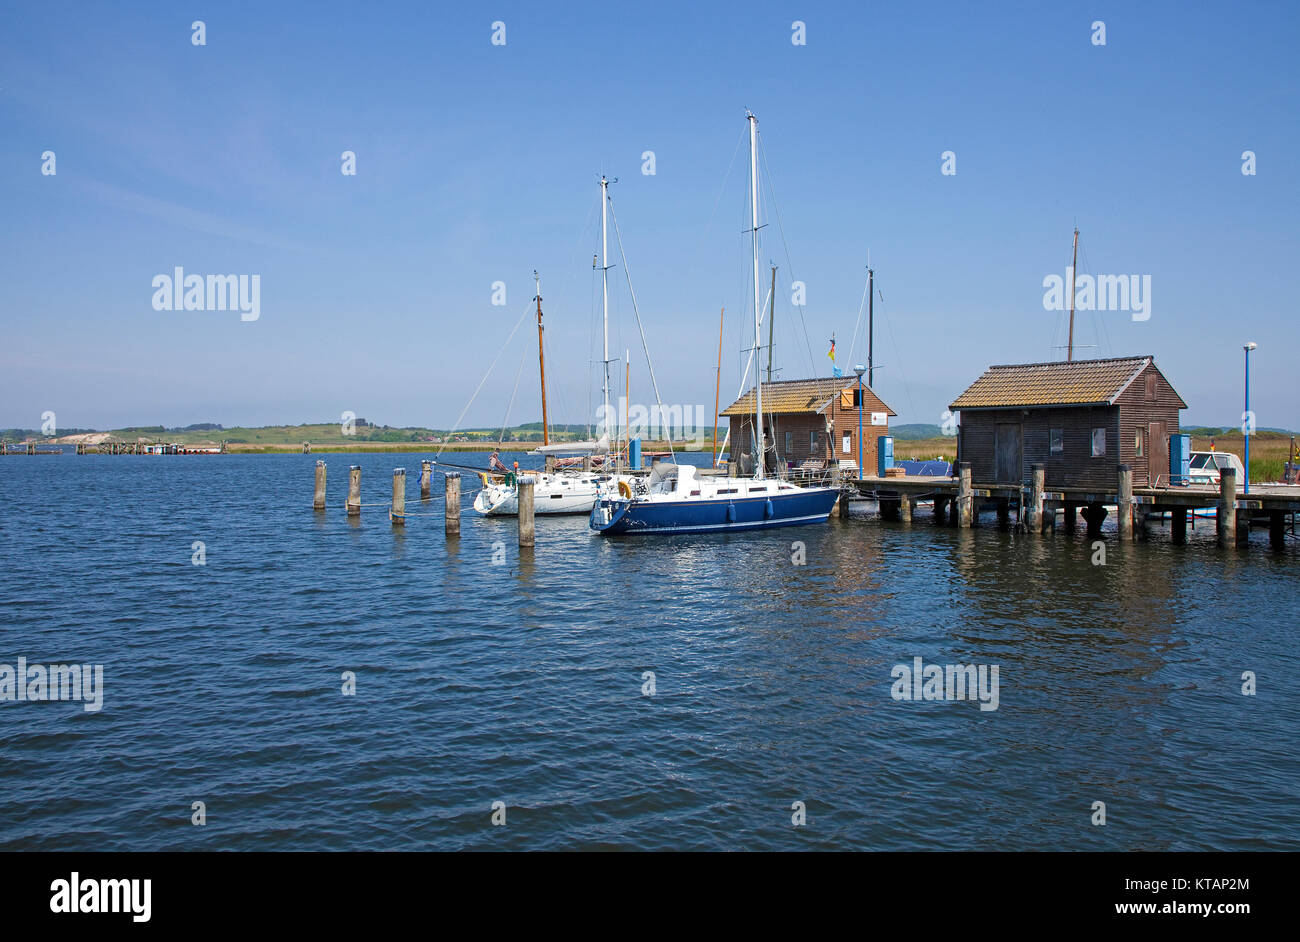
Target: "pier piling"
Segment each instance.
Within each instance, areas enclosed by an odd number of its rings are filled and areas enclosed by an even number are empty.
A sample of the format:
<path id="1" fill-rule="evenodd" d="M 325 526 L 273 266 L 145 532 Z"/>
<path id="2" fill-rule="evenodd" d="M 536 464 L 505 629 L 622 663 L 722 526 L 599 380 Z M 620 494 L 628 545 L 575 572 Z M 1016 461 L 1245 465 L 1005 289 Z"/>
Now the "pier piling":
<path id="1" fill-rule="evenodd" d="M 404 526 L 405 520 L 405 506 L 406 472 L 405 468 L 395 468 L 393 471 L 390 519 L 394 526 Z"/>
<path id="2" fill-rule="evenodd" d="M 535 542 L 534 521 L 534 479 L 531 475 L 518 479 L 518 541 L 520 547 L 533 547 Z"/>
<path id="3" fill-rule="evenodd" d="M 1269 523 L 1270 541 L 1273 548 L 1277 550 L 1282 550 L 1285 546 L 1285 512 L 1275 510 L 1269 512 Z"/>
<path id="4" fill-rule="evenodd" d="M 958 509 L 958 524 L 960 528 L 969 528 L 973 525 L 974 517 L 974 499 L 972 483 L 972 470 L 969 462 L 960 462 L 959 467 L 959 479 L 957 503 Z"/>
<path id="5" fill-rule="evenodd" d="M 1122 541 L 1132 541 L 1134 537 L 1133 506 L 1133 479 L 1131 466 L 1120 464 L 1118 470 L 1117 519 L 1119 536 Z"/>
<path id="6" fill-rule="evenodd" d="M 420 496 L 421 500 L 430 500 L 431 492 L 432 462 L 424 459 L 421 463 L 420 484 Z"/>
<path id="7" fill-rule="evenodd" d="M 347 517 L 360 516 L 361 504 L 360 494 L 361 476 L 361 469 L 359 465 L 351 465 L 349 473 L 349 484 L 346 505 Z"/>
<path id="8" fill-rule="evenodd" d="M 1045 466 L 1041 464 L 1033 464 L 1031 470 L 1031 486 L 1026 518 L 1027 528 L 1030 532 L 1039 533 L 1043 531 L 1043 494 L 1045 487 Z"/>
<path id="9" fill-rule="evenodd" d="M 313 510 L 324 510 L 326 506 L 326 479 L 327 475 L 326 466 L 326 461 L 317 459 L 315 467 L 315 480 L 313 506 Z"/>
<path id="10" fill-rule="evenodd" d="M 1186 543 L 1188 510 L 1187 508 L 1179 506 L 1170 509 L 1171 531 L 1171 539 L 1174 544 L 1180 545 Z"/>
<path id="11" fill-rule="evenodd" d="M 449 538 L 458 537 L 460 533 L 461 485 L 461 477 L 459 472 L 446 472 L 445 477 L 444 514 L 445 535 Z"/>
<path id="12" fill-rule="evenodd" d="M 1222 469 L 1220 473 L 1220 496 L 1217 512 L 1217 535 L 1219 547 L 1235 547 L 1237 536 L 1236 490 L 1236 469 Z"/>
<path id="13" fill-rule="evenodd" d="M 904 493 L 899 496 L 899 511 L 902 523 L 912 524 L 914 499 L 911 495 Z"/>

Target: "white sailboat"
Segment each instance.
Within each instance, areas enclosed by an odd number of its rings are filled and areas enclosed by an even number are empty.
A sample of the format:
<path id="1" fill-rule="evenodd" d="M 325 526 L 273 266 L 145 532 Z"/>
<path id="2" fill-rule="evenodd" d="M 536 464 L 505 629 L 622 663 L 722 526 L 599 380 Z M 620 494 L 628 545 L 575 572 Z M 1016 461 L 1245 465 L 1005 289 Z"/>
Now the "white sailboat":
<path id="1" fill-rule="evenodd" d="M 602 486 L 617 488 L 621 482 L 625 491 L 631 493 L 633 476 L 575 469 L 550 472 L 518 472 L 531 475 L 534 481 L 534 514 L 564 514 L 591 513 Z M 544 455 L 591 456 L 593 464 L 605 465 L 609 458 L 609 437 L 607 432 L 596 441 L 550 444 L 547 424 L 540 282 L 535 273 L 537 288 L 537 313 L 543 420 L 543 445 L 537 451 Z M 504 475 L 481 474 L 483 485 L 473 503 L 474 509 L 484 516 L 510 516 L 518 514 L 517 475 L 512 472 Z M 600 181 L 602 210 L 601 214 L 604 373 L 603 384 L 603 415 L 608 423 L 610 414 L 608 323 L 608 181 L 603 175 Z"/>

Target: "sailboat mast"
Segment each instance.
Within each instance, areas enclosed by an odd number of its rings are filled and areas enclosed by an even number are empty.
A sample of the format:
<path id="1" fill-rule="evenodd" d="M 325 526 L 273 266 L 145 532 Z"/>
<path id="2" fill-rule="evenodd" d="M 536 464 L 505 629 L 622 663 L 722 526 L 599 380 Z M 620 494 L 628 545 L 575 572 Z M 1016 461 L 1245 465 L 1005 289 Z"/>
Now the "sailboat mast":
<path id="1" fill-rule="evenodd" d="M 874 300 L 874 270 L 868 265 L 868 274 L 869 278 L 868 293 L 868 387 L 874 387 L 874 310 L 873 306 Z"/>
<path id="2" fill-rule="evenodd" d="M 603 174 L 600 183 L 601 188 L 602 210 L 601 218 L 602 250 L 601 264 L 602 270 L 603 350 L 603 405 L 607 434 L 610 420 L 609 415 L 609 368 L 608 325 L 608 291 L 607 280 L 608 266 L 607 223 L 608 201 L 608 181 Z"/>
<path id="3" fill-rule="evenodd" d="M 549 445 L 549 430 L 545 381 L 542 311 L 541 307 L 540 280 L 536 269 L 534 273 L 536 290 L 538 339 L 539 349 L 539 361 L 543 432 L 543 445 Z"/>
<path id="4" fill-rule="evenodd" d="M 749 126 L 751 174 L 751 210 L 753 257 L 755 376 L 756 403 L 755 408 L 755 480 L 762 480 L 765 476 L 765 458 L 766 454 L 763 422 L 762 375 L 759 365 L 758 353 L 761 349 L 761 329 L 760 324 L 761 304 L 759 278 L 758 207 L 758 185 L 756 141 L 757 117 L 747 111 Z"/>
<path id="5" fill-rule="evenodd" d="M 1075 275 L 1077 264 L 1078 227 L 1074 228 L 1073 246 L 1073 257 L 1070 272 L 1070 306 L 1067 353 L 1067 362 L 1072 361 L 1073 349 L 1073 340 L 1075 313 Z"/>
<path id="6" fill-rule="evenodd" d="M 718 443 L 717 438 L 717 421 L 720 404 L 720 375 L 722 354 L 723 332 L 723 324 L 725 313 L 725 306 L 720 310 L 720 324 L 718 358 L 715 389 L 715 409 L 713 419 L 713 442 L 711 462 L 711 467 L 716 468 L 717 464 L 716 460 Z"/>

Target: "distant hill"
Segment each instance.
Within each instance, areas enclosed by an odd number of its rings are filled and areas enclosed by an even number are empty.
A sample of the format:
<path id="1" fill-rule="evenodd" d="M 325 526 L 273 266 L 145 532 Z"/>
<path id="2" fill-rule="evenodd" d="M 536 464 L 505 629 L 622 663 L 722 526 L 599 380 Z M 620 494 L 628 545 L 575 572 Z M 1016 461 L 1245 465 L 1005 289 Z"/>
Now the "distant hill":
<path id="1" fill-rule="evenodd" d="M 943 437 L 941 427 L 935 424 L 912 423 L 914 424 L 904 424 L 890 427 L 890 434 L 897 440 L 917 440 L 938 438 Z"/>

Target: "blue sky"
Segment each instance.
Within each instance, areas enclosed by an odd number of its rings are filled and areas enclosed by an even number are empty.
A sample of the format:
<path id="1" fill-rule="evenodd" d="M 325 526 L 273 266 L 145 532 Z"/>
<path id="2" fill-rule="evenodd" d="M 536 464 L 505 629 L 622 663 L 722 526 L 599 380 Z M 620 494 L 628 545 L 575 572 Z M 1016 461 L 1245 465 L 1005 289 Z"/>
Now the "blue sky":
<path id="1" fill-rule="evenodd" d="M 536 336 L 527 322 L 504 344 L 533 295 L 532 270 L 542 272 L 552 419 L 585 422 L 599 397 L 596 279 L 599 173 L 619 178 L 613 201 L 664 402 L 712 406 L 720 306 L 726 306 L 722 405 L 736 392 L 750 334 L 744 108 L 757 113 L 767 170 L 762 259 L 779 265 L 775 360 L 783 378 L 828 374 L 827 342 L 834 331 L 843 367 L 866 357 L 855 333 L 869 251 L 877 282 L 876 389 L 905 422 L 931 422 L 989 364 L 1063 358 L 1064 315 L 1044 310 L 1042 279 L 1068 265 L 1073 226 L 1081 228 L 1080 272 L 1151 275 L 1151 319 L 1140 323 L 1117 311 L 1078 315 L 1079 357 L 1152 353 L 1191 406 L 1183 419 L 1235 425 L 1241 413 L 1241 343 L 1252 339 L 1253 402 L 1260 426 L 1300 426 L 1296 411 L 1297 302 L 1300 7 L 1287 3 L 824 4 L 804 3 L 573 5 L 259 4 L 8 5 L 0 35 L 1 426 L 37 427 L 48 409 L 63 427 L 220 422 L 227 425 L 336 420 L 344 410 L 386 424 L 450 426 L 497 358 L 464 423 L 501 423 L 520 376 L 512 422 L 537 420 Z M 243 323 L 236 312 L 154 311 L 152 278 L 179 265 L 189 274 L 260 274 L 261 317 Z M 611 273 L 611 347 L 632 350 L 632 401 L 652 402 L 621 262 Z M 806 283 L 806 307 L 790 304 L 791 280 Z M 342 151 L 357 154 L 356 176 L 340 173 Z M 207 45 L 191 45 L 194 19 L 205 21 Z M 1242 151 L 1255 151 L 1257 175 L 1242 175 Z M 506 23 L 506 45 L 491 44 L 493 20 Z M 793 21 L 806 23 L 806 46 L 791 44 Z M 1092 44 L 1092 21 L 1105 21 L 1106 46 Z M 55 151 L 57 174 L 41 174 L 43 151 Z M 956 175 L 941 174 L 942 152 L 956 153 Z M 491 305 L 494 281 L 506 282 L 506 305 Z M 641 173 L 645 150 L 655 151 L 655 175 Z"/>

